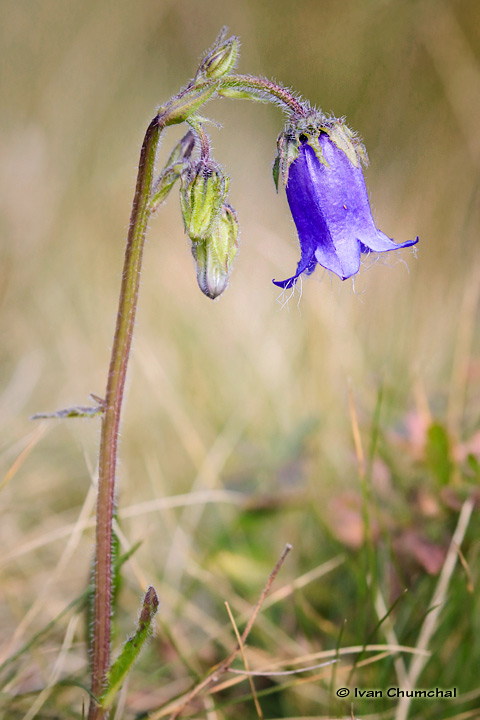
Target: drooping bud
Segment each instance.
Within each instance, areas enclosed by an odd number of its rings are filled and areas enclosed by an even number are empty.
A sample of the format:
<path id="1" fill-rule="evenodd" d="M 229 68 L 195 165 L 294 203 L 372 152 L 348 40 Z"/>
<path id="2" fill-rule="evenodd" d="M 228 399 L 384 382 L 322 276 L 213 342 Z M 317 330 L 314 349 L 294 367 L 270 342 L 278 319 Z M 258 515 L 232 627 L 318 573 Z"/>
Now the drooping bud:
<path id="1" fill-rule="evenodd" d="M 228 190 L 228 179 L 217 165 L 212 162 L 201 160 L 183 175 L 180 196 L 182 213 L 186 232 L 193 242 L 197 242 L 211 235 L 217 225 L 222 206 Z"/>
<path id="2" fill-rule="evenodd" d="M 233 263 L 238 250 L 238 234 L 239 228 L 236 213 L 229 205 L 224 204 L 217 226 L 213 234 L 205 239 L 192 245 L 192 253 L 195 259 L 197 268 L 197 281 L 200 288 L 207 297 L 214 299 L 220 295 L 227 287 Z"/>
<path id="3" fill-rule="evenodd" d="M 197 73 L 197 77 L 201 76 L 205 78 L 212 79 L 220 78 L 231 72 L 235 68 L 239 53 L 239 38 L 235 36 L 225 39 L 227 28 L 222 29 L 211 50 L 208 51 L 201 62 Z"/>

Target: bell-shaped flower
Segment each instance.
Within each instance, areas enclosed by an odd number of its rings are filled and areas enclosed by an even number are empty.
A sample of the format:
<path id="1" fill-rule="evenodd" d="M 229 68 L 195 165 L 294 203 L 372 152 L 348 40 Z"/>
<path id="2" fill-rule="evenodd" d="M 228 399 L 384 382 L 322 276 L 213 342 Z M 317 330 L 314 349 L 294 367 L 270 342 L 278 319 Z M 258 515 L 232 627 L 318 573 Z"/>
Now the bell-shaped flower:
<path id="1" fill-rule="evenodd" d="M 311 137 L 301 133 L 298 137 L 298 156 L 288 163 L 286 174 L 286 194 L 299 237 L 301 256 L 295 275 L 285 281 L 273 281 L 281 288 L 292 288 L 302 273 L 311 274 L 318 263 L 344 280 L 358 273 L 362 253 L 383 252 L 411 246 L 418 242 L 418 238 L 398 245 L 376 228 L 372 215 L 360 160 L 359 144 L 352 140 L 352 133 L 339 123 L 320 130 L 319 134 Z"/>

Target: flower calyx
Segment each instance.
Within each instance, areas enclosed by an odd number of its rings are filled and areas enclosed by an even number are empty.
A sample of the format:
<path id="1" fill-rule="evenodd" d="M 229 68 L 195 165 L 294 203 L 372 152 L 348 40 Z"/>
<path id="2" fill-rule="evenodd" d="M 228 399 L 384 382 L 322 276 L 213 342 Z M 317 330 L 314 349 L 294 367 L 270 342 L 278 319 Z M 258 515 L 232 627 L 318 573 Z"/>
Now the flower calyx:
<path id="1" fill-rule="evenodd" d="M 313 113 L 304 118 L 300 118 L 290 125 L 280 135 L 277 141 L 277 153 L 273 167 L 273 177 L 278 193 L 278 184 L 281 176 L 284 187 L 288 182 L 289 172 L 291 164 L 299 157 L 299 149 L 301 145 L 307 144 L 311 147 L 321 164 L 328 166 L 328 163 L 323 153 L 320 138 L 323 133 L 328 135 L 330 139 L 338 148 L 344 152 L 349 160 L 355 167 L 360 168 L 362 163 L 366 165 L 368 161 L 366 151 L 362 143 L 352 130 L 344 123 L 343 119 L 329 118 L 320 113 Z"/>

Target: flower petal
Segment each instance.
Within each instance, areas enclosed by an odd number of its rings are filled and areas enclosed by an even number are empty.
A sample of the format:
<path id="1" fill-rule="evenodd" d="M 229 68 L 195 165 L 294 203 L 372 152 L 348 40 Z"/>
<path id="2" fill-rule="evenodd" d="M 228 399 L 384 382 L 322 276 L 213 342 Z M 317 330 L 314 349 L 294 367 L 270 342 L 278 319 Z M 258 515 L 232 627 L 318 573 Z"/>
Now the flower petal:
<path id="1" fill-rule="evenodd" d="M 383 252 L 407 247 L 415 245 L 419 240 L 418 236 L 415 240 L 407 241 L 401 244 L 396 243 L 381 231 L 377 230 L 375 236 L 369 237 L 368 242 L 361 242 L 361 253 L 378 252 Z"/>
<path id="2" fill-rule="evenodd" d="M 297 281 L 300 275 L 305 272 L 307 275 L 311 274 L 314 270 L 316 265 L 316 261 L 315 254 L 312 253 L 310 257 L 306 255 L 302 257 L 298 264 L 296 274 L 287 280 L 281 281 L 272 280 L 273 284 L 285 289 L 293 287 Z"/>

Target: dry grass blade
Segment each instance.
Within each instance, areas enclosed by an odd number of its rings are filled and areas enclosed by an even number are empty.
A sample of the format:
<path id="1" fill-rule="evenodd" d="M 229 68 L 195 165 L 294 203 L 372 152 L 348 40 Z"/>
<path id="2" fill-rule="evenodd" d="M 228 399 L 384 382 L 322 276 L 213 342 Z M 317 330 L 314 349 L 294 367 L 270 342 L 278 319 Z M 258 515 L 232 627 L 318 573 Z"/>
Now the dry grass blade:
<path id="1" fill-rule="evenodd" d="M 427 649 L 431 639 L 438 626 L 439 616 L 445 604 L 448 587 L 458 559 L 458 548 L 462 542 L 468 526 L 474 506 L 474 499 L 467 499 L 463 504 L 455 531 L 430 605 L 432 609 L 426 616 L 420 632 L 417 644 L 417 649 L 423 651 Z M 417 655 L 413 659 L 409 668 L 408 677 L 408 689 L 414 689 L 428 659 L 423 655 Z M 407 720 L 411 701 L 410 697 L 401 697 L 396 710 L 395 720 Z"/>
<path id="2" fill-rule="evenodd" d="M 95 492 L 93 487 L 91 486 L 88 492 L 76 522 L 71 528 L 68 538 L 61 556 L 54 570 L 46 582 L 37 594 L 37 598 L 16 628 L 13 634 L 10 642 L 3 657 L 7 657 L 24 635 L 26 631 L 40 611 L 49 602 L 49 593 L 57 580 L 68 565 L 78 546 L 95 503 Z"/>
<path id="3" fill-rule="evenodd" d="M 302 667 L 294 670 L 276 671 L 253 671 L 237 669 L 230 668 L 229 672 L 241 675 L 246 676 L 250 679 L 253 677 L 278 677 L 291 675 L 295 675 L 319 669 L 337 662 L 338 660 L 334 659 L 329 661 L 309 666 Z"/>
<path id="4" fill-rule="evenodd" d="M 394 628 L 393 623 L 390 617 L 381 591 L 377 587 L 377 593 L 375 601 L 375 609 L 379 620 L 381 620 L 381 627 L 388 643 L 392 645 L 398 645 L 398 640 Z M 399 687 L 406 687 L 407 679 L 407 672 L 403 658 L 397 654 L 394 658 L 394 665 L 398 681 Z"/>
<path id="5" fill-rule="evenodd" d="M 343 657 L 349 655 L 361 655 L 367 652 L 377 653 L 373 658 L 369 658 L 347 665 L 336 665 L 337 672 L 345 675 L 353 669 L 367 666 L 398 653 L 420 654 L 428 658 L 431 654 L 426 651 L 419 651 L 415 648 L 399 645 L 386 645 L 370 644 L 366 646 L 352 646 L 313 653 L 288 660 L 289 665 L 303 664 L 305 666 L 297 670 L 277 673 L 275 669 L 286 664 L 284 659 L 274 662 L 264 670 L 254 672 L 260 675 L 294 674 L 304 672 L 311 669 L 304 664 L 316 659 L 324 659 L 325 662 L 310 667 L 322 668 L 331 665 L 339 660 L 336 656 Z M 235 677 L 227 680 L 215 687 L 214 692 L 219 692 L 235 685 L 242 681 L 243 677 Z M 301 682 L 311 682 L 318 678 L 324 677 L 325 673 L 301 679 Z M 229 672 L 245 676 L 245 671 L 237 671 L 230 668 Z"/>
<path id="6" fill-rule="evenodd" d="M 47 686 L 38 696 L 30 709 L 22 720 L 33 720 L 47 700 L 53 687 L 60 676 L 64 659 L 70 648 L 75 634 L 76 628 L 81 616 L 76 614 L 69 622 L 65 635 L 61 650 L 51 673 Z"/>
<path id="7" fill-rule="evenodd" d="M 27 443 L 23 449 L 19 454 L 4 476 L 0 483 L 0 492 L 4 489 L 13 478 L 47 430 L 47 424 L 42 422 L 31 435 Z"/>
<path id="8" fill-rule="evenodd" d="M 228 670 L 240 651 L 241 645 L 237 644 L 230 656 L 220 664 L 184 698 L 180 702 L 175 708 L 169 720 L 175 720 L 189 703 L 203 691 L 207 688 L 216 683 L 219 676 Z M 241 636 L 241 644 L 245 642 L 255 622 L 256 618 L 271 587 L 287 555 L 293 547 L 289 544 L 287 544 L 282 554 L 268 578 L 251 616 Z M 152 715 L 152 720 L 159 716 Z"/>
<path id="9" fill-rule="evenodd" d="M 305 587 L 310 583 L 331 572 L 340 566 L 345 562 L 345 555 L 339 555 L 325 562 L 292 581 L 292 582 L 282 587 L 271 593 L 264 603 L 264 608 L 270 607 L 278 602 L 283 600 L 290 596 L 295 591 Z"/>
<path id="10" fill-rule="evenodd" d="M 235 633 L 242 657 L 243 662 L 245 667 L 245 671 L 237 671 L 242 673 L 248 677 L 250 687 L 257 714 L 259 718 L 263 718 L 263 713 L 260 706 L 252 677 L 255 673 L 250 672 L 244 646 L 241 637 L 229 606 L 228 602 L 224 602 Z M 229 671 L 235 672 L 230 667 Z"/>

